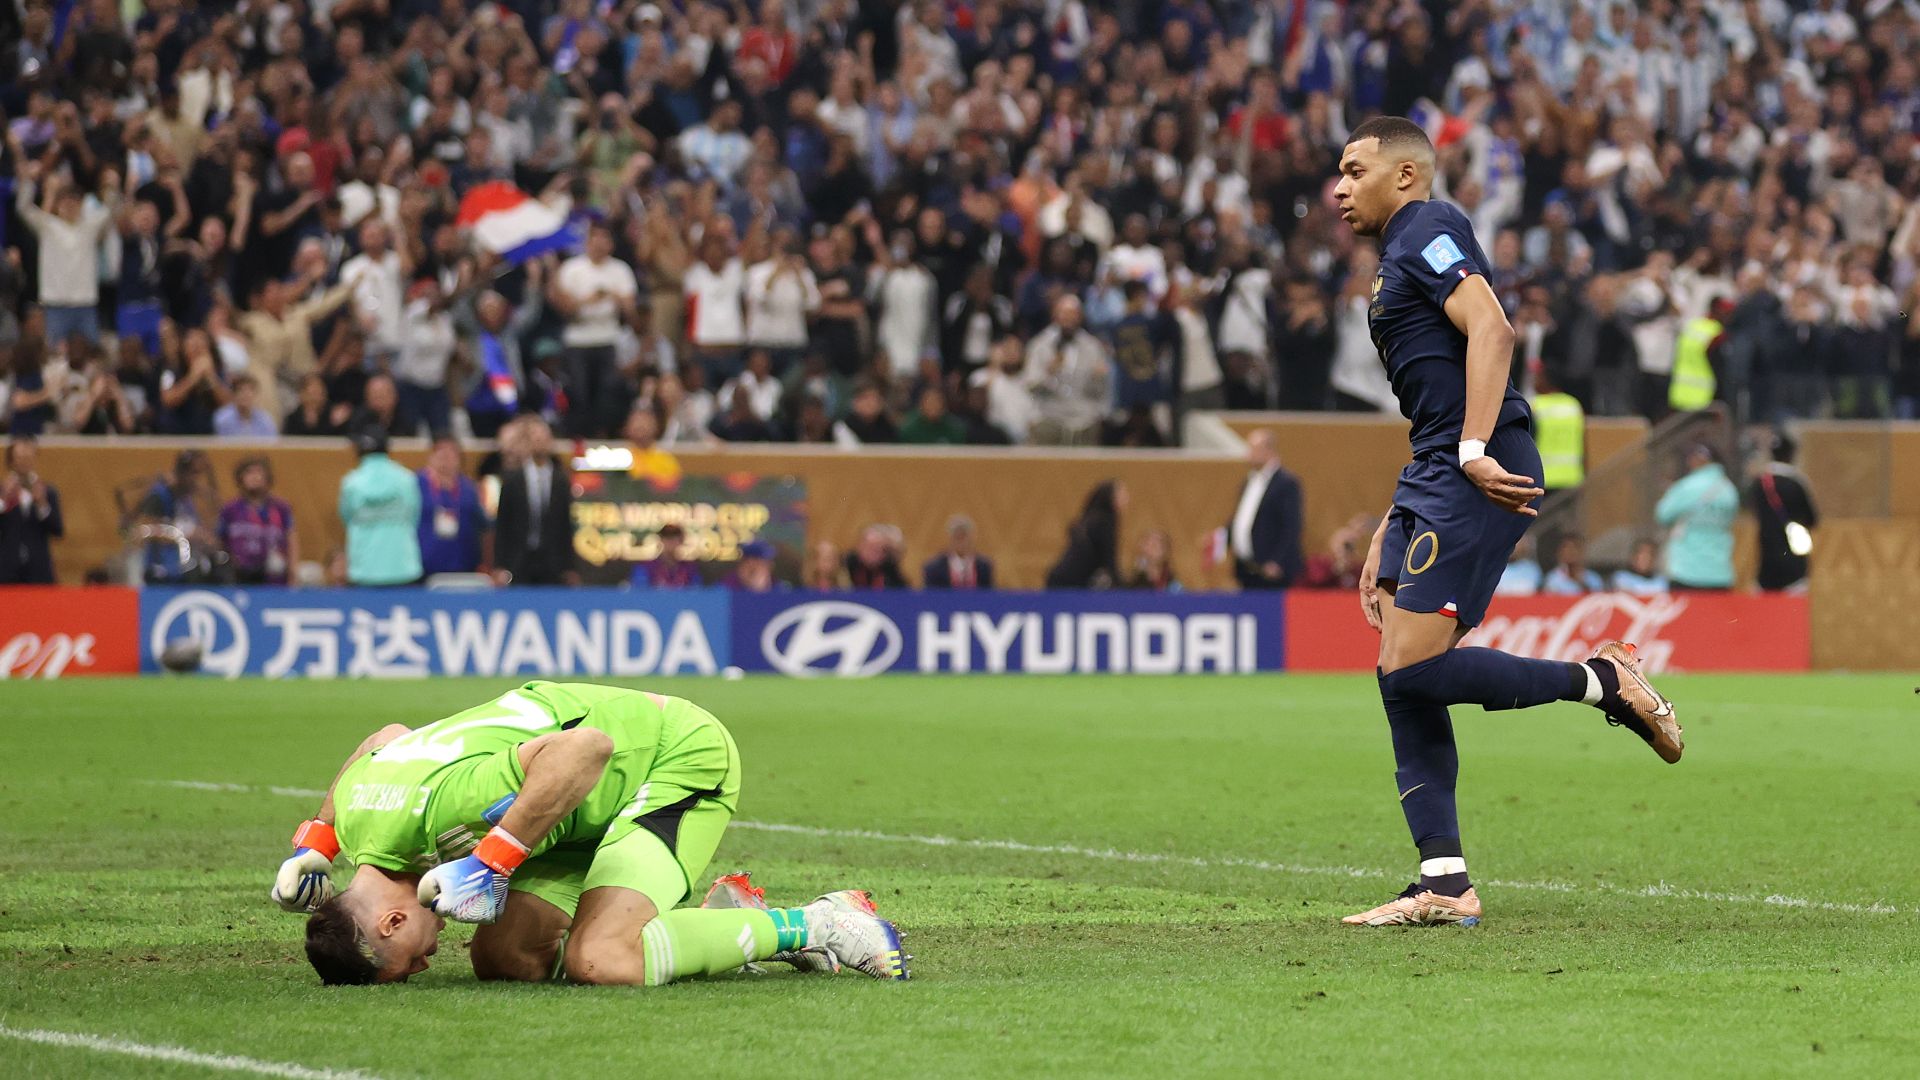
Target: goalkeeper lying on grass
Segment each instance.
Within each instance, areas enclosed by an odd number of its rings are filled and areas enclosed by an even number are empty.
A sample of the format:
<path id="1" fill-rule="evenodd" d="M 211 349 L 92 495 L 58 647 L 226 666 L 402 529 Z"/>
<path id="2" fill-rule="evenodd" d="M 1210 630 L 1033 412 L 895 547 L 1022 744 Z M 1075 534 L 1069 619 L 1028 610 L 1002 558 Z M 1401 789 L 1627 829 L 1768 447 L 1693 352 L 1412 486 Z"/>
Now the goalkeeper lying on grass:
<path id="1" fill-rule="evenodd" d="M 413 731 L 394 724 L 367 738 L 343 767 L 316 816 L 299 827 L 271 894 L 288 911 L 310 911 L 305 951 L 325 984 L 398 982 L 427 969 L 446 918 L 483 925 L 472 942 L 471 963 L 480 979 L 542 981 L 562 972 L 573 983 L 657 985 L 687 976 L 723 973 L 763 959 L 785 960 L 810 971 L 852 968 L 883 980 L 909 977 L 899 935 L 860 891 L 833 892 L 803 907 L 769 910 L 741 875 L 719 879 L 702 908 L 676 909 L 710 861 L 737 804 L 741 762 L 731 736 L 712 715 L 683 699 L 594 685 L 532 682 L 497 699 Z M 349 888 L 335 895 L 329 870 L 341 852 L 355 866 Z"/>

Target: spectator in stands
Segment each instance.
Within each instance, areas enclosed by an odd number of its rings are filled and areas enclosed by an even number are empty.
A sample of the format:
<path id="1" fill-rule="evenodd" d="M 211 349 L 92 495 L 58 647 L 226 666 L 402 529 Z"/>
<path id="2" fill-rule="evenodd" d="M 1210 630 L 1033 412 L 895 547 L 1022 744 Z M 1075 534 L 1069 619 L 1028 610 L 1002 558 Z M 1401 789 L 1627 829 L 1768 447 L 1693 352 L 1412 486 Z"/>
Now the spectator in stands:
<path id="1" fill-rule="evenodd" d="M 523 359 L 523 341 L 541 319 L 546 307 L 542 302 L 550 256 L 525 262 L 525 286 L 520 304 L 514 305 L 500 292 L 491 289 L 462 291 L 452 308 L 460 342 L 479 374 L 464 404 L 474 436 L 492 438 L 518 410 L 527 384 L 527 369 Z"/>
<path id="2" fill-rule="evenodd" d="M 1554 564 L 1546 575 L 1540 591 L 1545 594 L 1566 596 L 1601 591 L 1606 587 L 1600 575 L 1586 565 L 1584 540 L 1576 534 L 1564 534 L 1556 540 Z"/>
<path id="3" fill-rule="evenodd" d="M 1785 432 L 1773 434 L 1767 460 L 1759 465 L 1747 490 L 1745 502 L 1757 521 L 1759 554 L 1758 585 L 1764 592 L 1791 590 L 1805 582 L 1819 516 L 1807 478 L 1793 464 L 1797 444 Z"/>
<path id="4" fill-rule="evenodd" d="M 1268 430 L 1256 430 L 1247 437 L 1248 473 L 1227 530 L 1228 549 L 1233 558 L 1234 576 L 1242 589 L 1283 589 L 1300 577 L 1302 563 L 1300 536 L 1303 525 L 1302 497 L 1298 480 L 1282 466 Z"/>
<path id="5" fill-rule="evenodd" d="M 422 424 L 431 432 L 451 430 L 451 403 L 448 388 L 449 368 L 455 352 L 457 337 L 447 295 L 434 278 L 421 278 L 408 289 L 398 357 L 393 369 L 396 390 L 400 399 L 399 413 L 411 427 L 404 434 L 414 435 Z"/>
<path id="6" fill-rule="evenodd" d="M 657 531 L 659 549 L 656 558 L 635 565 L 631 572 L 631 585 L 655 589 L 676 589 L 699 588 L 703 583 L 698 562 L 687 557 L 685 533 L 680 525 L 668 522 Z"/>
<path id="7" fill-rule="evenodd" d="M 945 390 L 935 383 L 927 383 L 920 389 L 917 407 L 899 428 L 899 439 L 902 443 L 924 445 L 961 445 L 967 441 L 968 431 L 965 422 L 949 411 Z"/>
<path id="8" fill-rule="evenodd" d="M 297 299 L 319 280 L 320 268 L 311 268 L 305 278 L 289 282 L 267 279 L 253 286 L 253 307 L 238 317 L 234 327 L 245 340 L 251 370 L 259 385 L 261 407 L 274 416 L 283 415 L 285 398 L 296 398 L 299 381 L 317 369 L 313 343 L 314 325 L 350 299 L 357 280 L 349 278 L 305 301 Z"/>
<path id="9" fill-rule="evenodd" d="M 733 572 L 726 580 L 727 586 L 736 591 L 762 593 L 787 590 L 788 586 L 774 577 L 774 566 L 775 550 L 772 544 L 763 540 L 755 540 L 742 545 L 740 559 Z"/>
<path id="10" fill-rule="evenodd" d="M 233 381 L 231 400 L 217 410 L 213 417 L 214 434 L 222 438 L 273 439 L 278 435 L 278 428 L 273 418 L 259 406 L 258 397 L 259 383 L 251 374 L 242 374 Z"/>
<path id="11" fill-rule="evenodd" d="M 65 536 L 58 489 L 38 474 L 38 442 L 30 435 L 14 435 L 5 449 L 4 471 L 0 471 L 0 584 L 51 584 L 56 581 L 50 541 Z"/>
<path id="12" fill-rule="evenodd" d="M 26 170 L 19 175 L 14 205 L 22 221 L 35 235 L 38 245 L 37 279 L 47 342 L 53 351 L 64 351 L 70 339 L 77 337 L 96 344 L 99 339 L 98 310 L 102 237 L 115 220 L 119 199 L 119 172 L 113 168 L 101 169 L 98 178 L 97 201 L 61 172 L 46 173 L 42 161 L 31 157 L 15 138 L 11 150 L 12 160 Z M 63 123 L 76 124 L 72 104 L 67 102 L 61 114 Z M 37 184 L 44 178 L 44 205 L 36 202 Z"/>
<path id="13" fill-rule="evenodd" d="M 1541 591 L 1544 573 L 1536 554 L 1535 545 L 1531 535 L 1525 535 L 1516 546 L 1496 586 L 1495 594 L 1501 596 L 1531 596 Z"/>
<path id="14" fill-rule="evenodd" d="M 623 324 L 638 325 L 638 282 L 630 265 L 613 257 L 616 242 L 611 227 L 598 222 L 588 230 L 585 252 L 562 262 L 547 293 L 547 301 L 566 322 L 560 338 L 566 350 L 565 379 L 568 396 L 567 429 L 573 437 L 608 437 L 618 430 L 629 406 L 623 376 L 617 363 L 616 348 Z"/>
<path id="15" fill-rule="evenodd" d="M 735 391 L 723 395 L 722 413 L 709 424 L 709 432 L 722 442 L 772 442 L 778 437 L 774 427 L 756 412 L 753 393 L 738 387 L 737 381 L 728 383 L 728 389 Z M 777 386 L 770 378 L 762 381 L 763 385 Z"/>
<path id="16" fill-rule="evenodd" d="M 746 274 L 741 260 L 733 254 L 731 237 L 717 231 L 706 234 L 700 243 L 701 258 L 687 268 L 683 281 L 689 324 L 690 362 L 701 366 L 712 384 L 719 385 L 736 373 L 741 363 L 740 350 L 746 339 Z"/>
<path id="17" fill-rule="evenodd" d="M 1663 594 L 1669 590 L 1669 584 L 1659 567 L 1659 545 L 1651 539 L 1640 539 L 1634 543 L 1627 566 L 1614 572 L 1609 585 L 1614 591 L 1643 596 Z"/>
<path id="18" fill-rule="evenodd" d="M 1739 508 L 1739 494 L 1711 447 L 1698 443 L 1685 454 L 1685 473 L 1663 494 L 1655 508 L 1655 520 L 1667 530 L 1667 574 L 1675 590 L 1725 591 L 1734 585 L 1732 525 Z"/>
<path id="19" fill-rule="evenodd" d="M 899 566 L 899 555 L 885 526 L 871 525 L 863 530 L 855 548 L 846 555 L 844 565 L 847 586 L 856 590 L 902 589 L 910 587 Z"/>
<path id="20" fill-rule="evenodd" d="M 990 361 L 994 344 L 1014 331 L 1014 310 L 1009 300 L 994 293 L 994 267 L 977 263 L 968 271 L 963 289 L 948 298 L 942 313 L 941 350 L 943 369 L 946 373 L 965 379 L 984 369 Z"/>
<path id="21" fill-rule="evenodd" d="M 78 375 L 69 377 L 69 390 L 61 408 L 66 429 L 77 434 L 88 435 L 110 434 L 121 435 L 134 433 L 137 422 L 135 412 L 115 370 L 107 366 L 103 357 L 93 356 Z M 133 338 L 122 338 L 123 343 L 136 350 L 140 347 Z"/>
<path id="22" fill-rule="evenodd" d="M 519 468 L 503 470 L 494 534 L 493 571 L 497 584 L 538 585 L 577 584 L 579 580 L 572 534 L 572 483 L 567 463 L 555 458 L 552 428 L 540 417 L 528 416 L 518 422 L 525 441 L 525 459 Z"/>
<path id="23" fill-rule="evenodd" d="M 850 587 L 846 564 L 837 546 L 830 541 L 822 540 L 814 544 L 810 551 L 810 558 L 803 576 L 802 587 L 809 590 L 823 592 L 842 591 Z"/>
<path id="24" fill-rule="evenodd" d="M 366 359 L 370 365 L 386 368 L 399 358 L 409 318 L 404 293 L 411 268 L 404 253 L 407 245 L 393 246 L 388 225 L 378 217 L 370 216 L 361 222 L 358 231 L 359 253 L 340 267 L 340 279 L 353 282 L 351 291 L 352 313 L 366 338 Z"/>
<path id="25" fill-rule="evenodd" d="M 238 495 L 220 510 L 215 531 L 238 585 L 287 585 L 290 573 L 300 560 L 292 506 L 272 493 L 273 478 L 270 462 L 263 456 L 245 457 L 235 468 L 234 475 Z"/>
<path id="26" fill-rule="evenodd" d="M 1065 551 L 1045 575 L 1046 588 L 1099 589 L 1110 588 L 1118 584 L 1117 548 L 1122 518 L 1130 502 L 1130 494 L 1125 483 L 1110 479 L 1098 485 L 1089 494 L 1079 515 L 1069 526 Z"/>
<path id="27" fill-rule="evenodd" d="M 444 431 L 434 434 L 425 465 L 418 474 L 421 503 L 418 537 L 424 577 L 442 573 L 465 574 L 480 571 L 489 524 L 477 486 L 463 474 L 461 446 L 456 436 Z"/>
<path id="28" fill-rule="evenodd" d="M 1172 538 L 1166 531 L 1155 529 L 1144 533 L 1138 541 L 1131 571 L 1125 582 L 1125 588 L 1136 590 L 1175 593 L 1183 592 L 1184 588 L 1175 575 L 1172 562 Z"/>
<path id="29" fill-rule="evenodd" d="M 139 525 L 170 527 L 177 536 L 157 536 L 146 548 L 144 577 L 150 584 L 177 581 L 196 568 L 202 555 L 216 548 L 219 541 L 212 530 L 218 514 L 217 492 L 211 462 L 203 451 L 188 449 L 177 453 L 172 471 L 153 479 L 127 517 Z M 179 549 L 181 538 L 189 545 L 188 559 L 183 562 Z"/>
<path id="30" fill-rule="evenodd" d="M 744 286 L 746 305 L 746 344 L 752 348 L 770 351 L 771 371 L 780 375 L 796 367 L 809 345 L 807 321 L 822 305 L 817 281 L 801 250 L 798 238 L 789 230 L 784 229 L 773 239 L 769 256 L 745 269 Z"/>
<path id="31" fill-rule="evenodd" d="M 156 429 L 161 433 L 179 435 L 213 435 L 213 420 L 218 411 L 231 401 L 231 391 L 222 376 L 210 336 L 203 330 L 195 329 L 179 332 L 169 322 L 162 325 L 162 365 L 158 384 L 160 403 L 156 416 Z"/>
<path id="32" fill-rule="evenodd" d="M 1077 297 L 1067 296 L 1055 303 L 1052 323 L 1027 346 L 1023 378 L 1036 403 L 1037 417 L 1028 435 L 1031 442 L 1041 445 L 1086 446 L 1094 444 L 1107 409 L 1111 362 L 1105 345 L 1084 329 L 1082 304 Z"/>
<path id="33" fill-rule="evenodd" d="M 875 367 L 889 379 L 903 384 L 932 373 L 938 358 L 938 280 L 919 259 L 917 243 L 911 230 L 897 229 L 889 243 L 880 243 L 878 225 L 872 227 L 869 239 L 876 256 L 869 286 L 869 298 L 877 313 L 875 321 Z"/>
<path id="34" fill-rule="evenodd" d="M 329 404 L 325 380 L 318 373 L 307 375 L 300 383 L 298 404 L 287 416 L 281 428 L 282 434 L 293 436 L 339 436 L 345 433 L 347 420 L 352 408 L 344 403 Z"/>
<path id="35" fill-rule="evenodd" d="M 1307 558 L 1298 584 L 1311 589 L 1356 589 L 1374 529 L 1380 524 L 1378 515 L 1362 513 L 1356 515 L 1333 531 L 1324 552 Z"/>
<path id="36" fill-rule="evenodd" d="M 992 590 L 995 586 L 993 560 L 977 552 L 977 536 L 975 523 L 964 515 L 955 515 L 947 521 L 948 542 L 944 551 L 928 560 L 922 568 L 922 587 L 928 589 Z"/>
<path id="37" fill-rule="evenodd" d="M 349 429 L 355 431 L 371 426 L 380 427 L 390 438 L 411 436 L 417 428 L 416 421 L 404 412 L 395 379 L 382 371 L 368 377 L 365 383 L 363 403 L 349 422 Z"/>
<path id="38" fill-rule="evenodd" d="M 864 444 L 883 444 L 900 442 L 899 433 L 885 409 L 885 400 L 878 385 L 870 380 L 864 380 L 854 388 L 849 414 L 834 426 L 835 443 L 848 448 L 857 447 Z"/>
<path id="39" fill-rule="evenodd" d="M 747 411 L 760 421 L 771 425 L 777 415 L 784 388 L 775 375 L 775 359 L 771 349 L 756 346 L 748 350 L 745 368 L 723 386 L 717 397 L 717 404 L 723 413 L 731 410 L 736 396 L 745 397 Z"/>
<path id="40" fill-rule="evenodd" d="M 51 426 L 56 415 L 55 391 L 49 388 L 47 376 L 50 364 L 44 332 L 44 311 L 37 307 L 29 308 L 21 320 L 21 341 L 10 350 L 10 368 L 5 411 L 9 416 L 9 429 L 15 436 L 39 436 Z M 51 364 L 57 374 L 64 364 Z"/>
<path id="41" fill-rule="evenodd" d="M 413 475 L 389 457 L 387 431 L 376 423 L 357 427 L 350 439 L 359 460 L 357 466 L 342 479 L 337 509 L 347 538 L 347 581 L 354 586 L 389 586 L 413 584 L 423 577 L 418 531 L 421 506 L 419 483 Z"/>
<path id="42" fill-rule="evenodd" d="M 969 382 L 985 396 L 980 412 L 983 419 L 1001 432 L 1014 444 L 1025 444 L 1038 415 L 1038 406 L 1032 390 L 1024 376 L 1026 356 L 1018 338 L 1009 336 L 994 342 L 988 367 L 974 374 Z"/>

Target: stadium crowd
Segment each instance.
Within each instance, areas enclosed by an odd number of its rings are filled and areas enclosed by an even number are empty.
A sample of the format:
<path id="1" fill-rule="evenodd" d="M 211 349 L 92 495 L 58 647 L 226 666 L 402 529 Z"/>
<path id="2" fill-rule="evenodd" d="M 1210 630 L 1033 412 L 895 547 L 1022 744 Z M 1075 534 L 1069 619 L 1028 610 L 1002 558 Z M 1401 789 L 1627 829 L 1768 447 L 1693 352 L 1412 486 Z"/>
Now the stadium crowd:
<path id="1" fill-rule="evenodd" d="M 1518 335 L 1514 370 L 1525 384 L 1541 375 L 1596 414 L 1659 413 L 1725 399 L 1747 418 L 1913 416 L 1920 401 L 1920 326 L 1900 316 L 1920 297 L 1920 14 L 1910 1 L 1412 0 L 765 0 L 758 3 L 403 0 L 21 0 L 0 5 L 0 181 L 8 190 L 0 274 L 0 421 L 16 433 L 336 434 L 375 423 L 395 435 L 453 428 L 488 437 L 517 412 L 539 412 L 565 435 L 612 436 L 644 410 L 667 446 L 707 440 L 1160 445 L 1182 406 L 1392 409 L 1365 320 L 1374 256 L 1335 221 L 1326 194 L 1345 131 L 1376 111 L 1416 116 L 1442 146 L 1441 190 L 1471 214 Z M 491 250 L 457 222 L 463 196 L 505 181 L 569 216 L 569 249 L 531 257 Z"/>

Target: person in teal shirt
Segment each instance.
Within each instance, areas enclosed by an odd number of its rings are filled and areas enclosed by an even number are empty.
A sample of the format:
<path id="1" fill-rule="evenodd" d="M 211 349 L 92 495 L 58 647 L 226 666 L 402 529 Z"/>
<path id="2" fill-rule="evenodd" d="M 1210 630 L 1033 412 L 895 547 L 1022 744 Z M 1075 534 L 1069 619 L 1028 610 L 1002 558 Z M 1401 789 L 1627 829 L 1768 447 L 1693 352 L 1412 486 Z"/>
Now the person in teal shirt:
<path id="1" fill-rule="evenodd" d="M 422 577 L 422 563 L 417 530 L 421 506 L 420 484 L 412 472 L 387 457 L 387 433 L 376 425 L 368 425 L 353 433 L 352 441 L 360 462 L 342 481 L 338 509 L 347 537 L 348 582 L 360 586 L 389 586 L 414 583 Z"/>
<path id="2" fill-rule="evenodd" d="M 1727 590 L 1734 585 L 1732 526 L 1739 508 L 1739 493 L 1709 445 L 1697 444 L 1687 452 L 1686 473 L 1665 492 L 1654 511 L 1658 524 L 1670 530 L 1667 551 L 1667 575 L 1673 587 L 1683 589 Z"/>

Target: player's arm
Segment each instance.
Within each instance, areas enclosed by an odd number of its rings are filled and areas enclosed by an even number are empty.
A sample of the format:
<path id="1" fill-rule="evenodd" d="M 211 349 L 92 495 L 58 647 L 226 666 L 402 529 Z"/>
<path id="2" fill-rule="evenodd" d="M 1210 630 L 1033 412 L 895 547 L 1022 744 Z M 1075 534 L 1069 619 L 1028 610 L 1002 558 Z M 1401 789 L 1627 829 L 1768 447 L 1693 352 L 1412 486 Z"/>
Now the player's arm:
<path id="1" fill-rule="evenodd" d="M 614 749 L 613 739 L 598 729 L 577 727 L 536 738 L 516 748 L 525 776 L 519 791 L 496 804 L 485 816 L 495 824 L 468 857 L 439 865 L 422 876 L 417 893 L 419 901 L 439 915 L 465 922 L 490 923 L 497 920 L 506 898 L 509 877 L 528 856 L 531 849 L 584 800 L 603 774 Z"/>
<path id="2" fill-rule="evenodd" d="M 1492 437 L 1505 396 L 1513 353 L 1514 333 L 1494 292 L 1484 276 L 1473 274 L 1462 280 L 1446 299 L 1443 310 L 1456 328 L 1467 337 L 1466 366 L 1466 405 L 1459 452 L 1462 469 L 1489 499 L 1509 510 L 1529 516 L 1538 516 L 1529 503 L 1544 493 L 1532 478 L 1509 473 L 1485 453 L 1486 442 Z"/>
<path id="3" fill-rule="evenodd" d="M 331 866 L 341 847 L 334 830 L 334 792 L 348 768 L 361 757 L 410 732 L 403 724 L 387 725 L 363 740 L 341 767 L 323 799 L 316 816 L 301 823 L 292 838 L 293 853 L 280 867 L 270 895 L 285 911 L 310 913 L 332 896 Z"/>
<path id="4" fill-rule="evenodd" d="M 1378 585 L 1378 575 L 1384 539 L 1391 516 L 1391 509 L 1382 517 L 1372 536 L 1359 578 L 1358 587 L 1364 616 L 1372 629 L 1380 633 L 1383 628 L 1383 616 Z"/>

